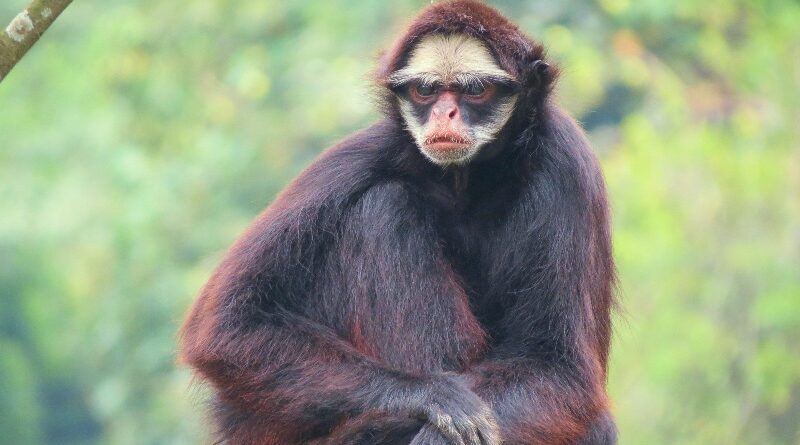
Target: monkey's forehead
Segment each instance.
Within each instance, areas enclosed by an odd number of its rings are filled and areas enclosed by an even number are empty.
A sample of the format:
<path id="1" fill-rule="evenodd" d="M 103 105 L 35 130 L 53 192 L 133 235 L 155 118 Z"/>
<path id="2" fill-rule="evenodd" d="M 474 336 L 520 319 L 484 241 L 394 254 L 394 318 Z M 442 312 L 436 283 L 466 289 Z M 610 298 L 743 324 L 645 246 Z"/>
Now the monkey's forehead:
<path id="1" fill-rule="evenodd" d="M 490 78 L 504 80 L 513 80 L 513 76 L 501 68 L 486 46 L 479 40 L 465 34 L 442 34 L 436 33 L 425 36 L 416 44 L 412 50 L 406 66 L 396 71 L 388 79 L 393 84 L 401 84 L 414 79 L 428 83 L 439 82 L 445 83 L 458 82 L 465 83 L 465 78 Z"/>

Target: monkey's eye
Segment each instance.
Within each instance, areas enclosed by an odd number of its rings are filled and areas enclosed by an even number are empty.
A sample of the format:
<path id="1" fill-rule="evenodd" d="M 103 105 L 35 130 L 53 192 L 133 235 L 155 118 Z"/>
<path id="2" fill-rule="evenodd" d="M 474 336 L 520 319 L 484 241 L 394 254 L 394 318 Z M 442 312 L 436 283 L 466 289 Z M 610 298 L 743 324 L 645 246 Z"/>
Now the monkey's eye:
<path id="1" fill-rule="evenodd" d="M 433 85 L 429 84 L 417 84 L 414 88 L 417 95 L 421 97 L 429 97 L 433 95 L 436 91 L 436 89 Z"/>
<path id="2" fill-rule="evenodd" d="M 410 96 L 413 101 L 422 104 L 427 104 L 431 102 L 435 97 L 439 89 L 439 85 L 435 84 L 429 84 L 417 83 L 419 84 L 414 84 L 409 87 L 408 90 Z"/>
<path id="3" fill-rule="evenodd" d="M 485 86 L 481 83 L 475 82 L 476 83 L 471 83 L 463 87 L 462 93 L 469 96 L 479 96 L 483 94 L 486 90 Z"/>

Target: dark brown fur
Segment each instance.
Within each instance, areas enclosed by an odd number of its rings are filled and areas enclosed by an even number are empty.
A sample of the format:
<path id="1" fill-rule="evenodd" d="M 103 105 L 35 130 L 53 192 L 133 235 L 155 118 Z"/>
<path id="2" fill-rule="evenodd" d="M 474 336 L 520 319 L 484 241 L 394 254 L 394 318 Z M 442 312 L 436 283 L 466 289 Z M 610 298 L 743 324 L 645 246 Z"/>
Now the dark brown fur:
<path id="1" fill-rule="evenodd" d="M 532 64 L 544 58 L 542 46 L 527 38 L 496 11 L 478 2 L 461 0 L 427 7 L 383 58 L 377 73 L 378 84 L 401 65 L 416 40 L 430 32 L 464 32 L 485 41 L 503 68 L 517 77 L 521 85 L 519 107 L 494 144 L 483 149 L 492 156 L 462 167 L 443 170 L 425 160 L 404 129 L 391 94 L 386 93 L 387 117 L 328 150 L 294 181 L 237 241 L 202 291 L 183 326 L 181 358 L 215 387 L 220 438 L 229 444 L 407 444 L 422 425 L 417 409 L 422 400 L 454 396 L 451 376 L 458 375 L 495 411 L 506 444 L 615 444 L 615 429 L 607 408 L 605 385 L 614 277 L 606 196 L 600 170 L 580 127 L 547 98 L 555 79 L 555 68 L 539 71 Z"/>

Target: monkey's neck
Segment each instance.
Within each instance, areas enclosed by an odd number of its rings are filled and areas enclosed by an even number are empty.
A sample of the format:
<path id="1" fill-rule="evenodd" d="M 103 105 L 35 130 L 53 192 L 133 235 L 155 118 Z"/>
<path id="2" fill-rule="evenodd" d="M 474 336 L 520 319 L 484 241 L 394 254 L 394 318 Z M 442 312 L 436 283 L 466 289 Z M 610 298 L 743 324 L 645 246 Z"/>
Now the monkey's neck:
<path id="1" fill-rule="evenodd" d="M 469 175 L 470 171 L 468 167 L 464 166 L 465 167 L 457 167 L 453 172 L 453 189 L 457 198 L 459 199 L 463 199 L 468 186 Z"/>
<path id="2" fill-rule="evenodd" d="M 476 178 L 481 176 L 481 169 L 497 170 L 503 163 L 503 157 L 504 153 L 509 151 L 508 143 L 505 137 L 500 137 L 499 139 L 482 148 L 476 157 L 468 163 L 461 165 L 455 165 L 447 167 L 446 174 L 456 198 L 460 201 L 466 200 L 468 187 Z"/>
<path id="3" fill-rule="evenodd" d="M 444 183 L 452 191 L 456 207 L 463 207 L 468 200 L 468 195 L 467 193 L 470 182 L 470 165 L 464 165 L 462 166 L 451 166 L 447 167 L 444 177 Z"/>

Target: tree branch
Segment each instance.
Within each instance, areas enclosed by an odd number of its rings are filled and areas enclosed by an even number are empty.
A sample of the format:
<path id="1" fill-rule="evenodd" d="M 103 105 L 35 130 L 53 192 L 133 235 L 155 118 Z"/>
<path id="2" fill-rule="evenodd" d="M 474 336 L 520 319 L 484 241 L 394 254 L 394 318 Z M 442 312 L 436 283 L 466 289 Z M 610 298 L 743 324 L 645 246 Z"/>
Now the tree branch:
<path id="1" fill-rule="evenodd" d="M 17 64 L 33 45 L 73 0 L 33 0 L 27 8 L 13 19 L 4 32 L 0 32 L 0 83 L 13 67 Z"/>

